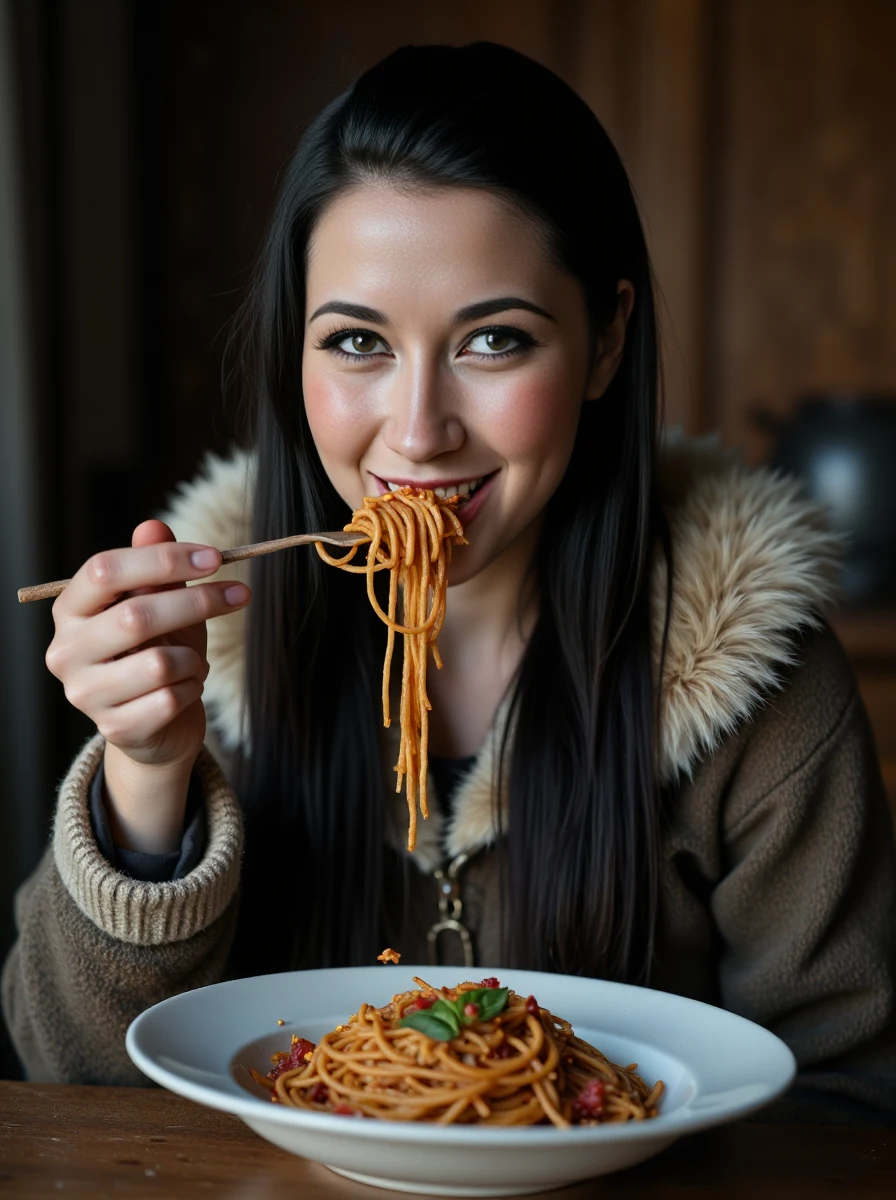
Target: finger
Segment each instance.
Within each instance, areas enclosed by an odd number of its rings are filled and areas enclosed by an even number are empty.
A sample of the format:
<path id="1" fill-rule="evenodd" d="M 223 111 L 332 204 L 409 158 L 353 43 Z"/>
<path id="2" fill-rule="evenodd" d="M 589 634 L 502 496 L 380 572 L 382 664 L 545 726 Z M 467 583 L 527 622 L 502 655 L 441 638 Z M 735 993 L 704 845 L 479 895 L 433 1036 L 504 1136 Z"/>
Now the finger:
<path id="1" fill-rule="evenodd" d="M 177 539 L 169 526 L 160 520 L 150 519 L 139 524 L 134 530 L 132 536 L 132 547 L 137 547 L 168 542 L 175 542 Z"/>
<path id="2" fill-rule="evenodd" d="M 157 519 L 150 519 L 139 524 L 133 531 L 131 542 L 132 547 L 136 548 L 150 545 L 176 542 L 177 538 L 169 526 Z M 160 589 L 155 587 L 135 589 L 132 594 L 147 594 Z M 185 582 L 182 586 L 186 586 Z"/>
<path id="3" fill-rule="evenodd" d="M 146 746 L 156 737 L 178 716 L 201 697 L 204 685 L 194 678 L 150 693 L 119 706 L 111 708 L 102 713 L 96 723 L 98 731 L 106 740 L 123 749 Z"/>
<path id="4" fill-rule="evenodd" d="M 245 584 L 234 581 L 219 581 L 186 588 L 160 591 L 150 595 L 129 596 L 84 624 L 75 652 L 82 663 L 98 663 L 141 648 L 144 644 L 167 634 L 181 633 L 216 616 L 232 613 L 246 604 L 250 597 L 249 589 Z"/>
<path id="5" fill-rule="evenodd" d="M 184 646 L 157 646 L 145 648 L 119 659 L 90 666 L 77 673 L 73 682 L 67 685 L 65 691 L 66 697 L 73 706 L 92 716 L 105 709 L 123 704 L 154 691 L 192 678 L 204 683 L 208 673 L 208 663 L 194 650 Z"/>
<path id="6" fill-rule="evenodd" d="M 96 554 L 81 567 L 54 605 L 54 617 L 89 617 L 105 610 L 126 593 L 149 587 L 173 588 L 186 581 L 198 579 L 211 574 L 221 566 L 220 553 L 214 548 L 191 543 L 162 542 L 144 546 L 106 551 Z"/>

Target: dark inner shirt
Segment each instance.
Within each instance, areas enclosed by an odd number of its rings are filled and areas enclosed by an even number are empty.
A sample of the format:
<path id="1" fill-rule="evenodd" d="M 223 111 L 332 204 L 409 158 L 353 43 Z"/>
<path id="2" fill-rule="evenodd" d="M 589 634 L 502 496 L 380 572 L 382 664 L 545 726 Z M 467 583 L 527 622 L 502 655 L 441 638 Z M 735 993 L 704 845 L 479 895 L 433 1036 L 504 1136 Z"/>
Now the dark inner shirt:
<path id="1" fill-rule="evenodd" d="M 456 790 L 475 762 L 477 756 L 473 755 L 455 758 L 430 755 L 428 761 L 429 770 L 435 783 L 440 806 L 444 813 L 451 808 Z"/>
<path id="2" fill-rule="evenodd" d="M 104 799 L 104 771 L 101 763 L 91 785 L 89 803 L 91 823 L 98 848 L 113 867 L 133 879 L 145 882 L 170 882 L 184 878 L 198 865 L 204 853 L 207 834 L 201 790 L 194 772 L 191 778 L 186 808 L 183 840 L 179 849 L 168 854 L 151 854 L 115 847 L 111 834 Z M 476 755 L 454 758 L 429 755 L 429 767 L 443 812 L 450 809 L 457 788 L 475 762 Z"/>

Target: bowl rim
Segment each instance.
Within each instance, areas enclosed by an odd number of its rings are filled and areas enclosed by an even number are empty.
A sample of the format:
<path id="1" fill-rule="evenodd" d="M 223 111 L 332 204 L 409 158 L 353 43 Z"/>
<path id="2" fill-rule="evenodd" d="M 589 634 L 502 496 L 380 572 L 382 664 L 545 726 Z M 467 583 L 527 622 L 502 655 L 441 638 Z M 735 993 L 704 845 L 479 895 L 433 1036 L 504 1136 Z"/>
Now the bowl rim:
<path id="1" fill-rule="evenodd" d="M 519 1149 L 523 1143 L 558 1147 L 658 1138 L 671 1139 L 745 1117 L 764 1107 L 786 1091 L 796 1074 L 796 1059 L 785 1043 L 768 1029 L 728 1010 L 674 993 L 603 980 L 587 980 L 599 988 L 615 992 L 650 992 L 652 997 L 664 997 L 697 1011 L 707 1010 L 750 1028 L 751 1036 L 766 1040 L 771 1070 L 776 1076 L 760 1096 L 736 1100 L 737 1087 L 721 1093 L 698 1093 L 668 1114 L 660 1113 L 650 1120 L 558 1129 L 551 1125 L 512 1127 L 461 1125 L 442 1126 L 419 1122 L 365 1120 L 274 1105 L 246 1090 L 230 1091 L 184 1077 L 149 1054 L 141 1044 L 145 1031 L 170 1009 L 195 1002 L 196 995 L 212 990 L 229 989 L 274 979 L 281 981 L 293 977 L 381 970 L 367 967 L 345 967 L 274 973 L 224 981 L 173 995 L 144 1010 L 129 1025 L 124 1043 L 131 1060 L 150 1079 L 173 1092 L 217 1110 L 237 1115 L 254 1128 L 264 1123 L 345 1135 L 348 1120 L 352 1137 L 368 1140 L 422 1145 L 434 1139 L 445 1145 Z M 538 975 L 559 983 L 568 978 L 582 984 L 583 977 L 476 966 L 476 975 Z M 409 963 L 407 970 L 416 973 L 438 969 Z M 682 1061 L 680 1056 L 656 1043 L 656 1050 Z M 246 1043 L 232 1047 L 229 1063 Z M 718 1103 L 701 1108 L 712 1096 L 719 1096 Z"/>

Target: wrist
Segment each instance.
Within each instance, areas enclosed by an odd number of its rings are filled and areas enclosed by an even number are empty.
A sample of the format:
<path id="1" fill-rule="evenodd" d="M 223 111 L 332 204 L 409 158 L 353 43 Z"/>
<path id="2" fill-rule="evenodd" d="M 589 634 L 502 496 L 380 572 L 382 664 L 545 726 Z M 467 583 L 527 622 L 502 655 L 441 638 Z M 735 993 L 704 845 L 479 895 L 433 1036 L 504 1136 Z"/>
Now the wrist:
<path id="1" fill-rule="evenodd" d="M 107 743 L 104 752 L 104 800 L 113 842 L 117 847 L 154 854 L 169 853 L 179 848 L 182 840 L 187 797 L 192 770 L 198 754 L 175 763 L 152 765 L 137 762 L 116 747 Z"/>

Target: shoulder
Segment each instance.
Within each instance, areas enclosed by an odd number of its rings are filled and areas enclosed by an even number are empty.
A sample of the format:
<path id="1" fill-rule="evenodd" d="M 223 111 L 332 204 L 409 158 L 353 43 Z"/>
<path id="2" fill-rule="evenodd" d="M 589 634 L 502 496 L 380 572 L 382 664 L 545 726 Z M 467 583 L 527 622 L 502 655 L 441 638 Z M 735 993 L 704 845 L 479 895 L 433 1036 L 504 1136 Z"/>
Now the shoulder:
<path id="1" fill-rule="evenodd" d="M 733 454 L 721 452 L 713 442 L 677 439 L 667 443 L 660 465 L 660 489 L 671 533 L 672 555 L 671 606 L 661 677 L 659 660 L 665 617 L 668 579 L 665 562 L 657 562 L 654 581 L 654 630 L 660 688 L 660 777 L 665 784 L 692 774 L 698 764 L 716 751 L 797 679 L 806 679 L 805 655 L 810 657 L 809 676 L 832 672 L 840 679 L 852 676 L 833 635 L 824 629 L 823 616 L 833 597 L 839 541 L 827 528 L 822 511 L 805 499 L 796 480 L 765 469 L 749 469 Z"/>
<path id="2" fill-rule="evenodd" d="M 852 669 L 837 637 L 825 623 L 807 630 L 793 644 L 790 663 L 781 669 L 777 687 L 765 696 L 749 719 L 725 739 L 714 754 L 706 757 L 693 774 L 694 796 L 716 797 L 727 828 L 732 828 L 783 787 L 795 813 L 797 793 L 818 796 L 837 776 L 844 778 L 838 794 L 841 807 L 847 806 L 847 794 L 860 801 L 868 786 L 876 786 L 877 762 L 873 739 Z"/>

